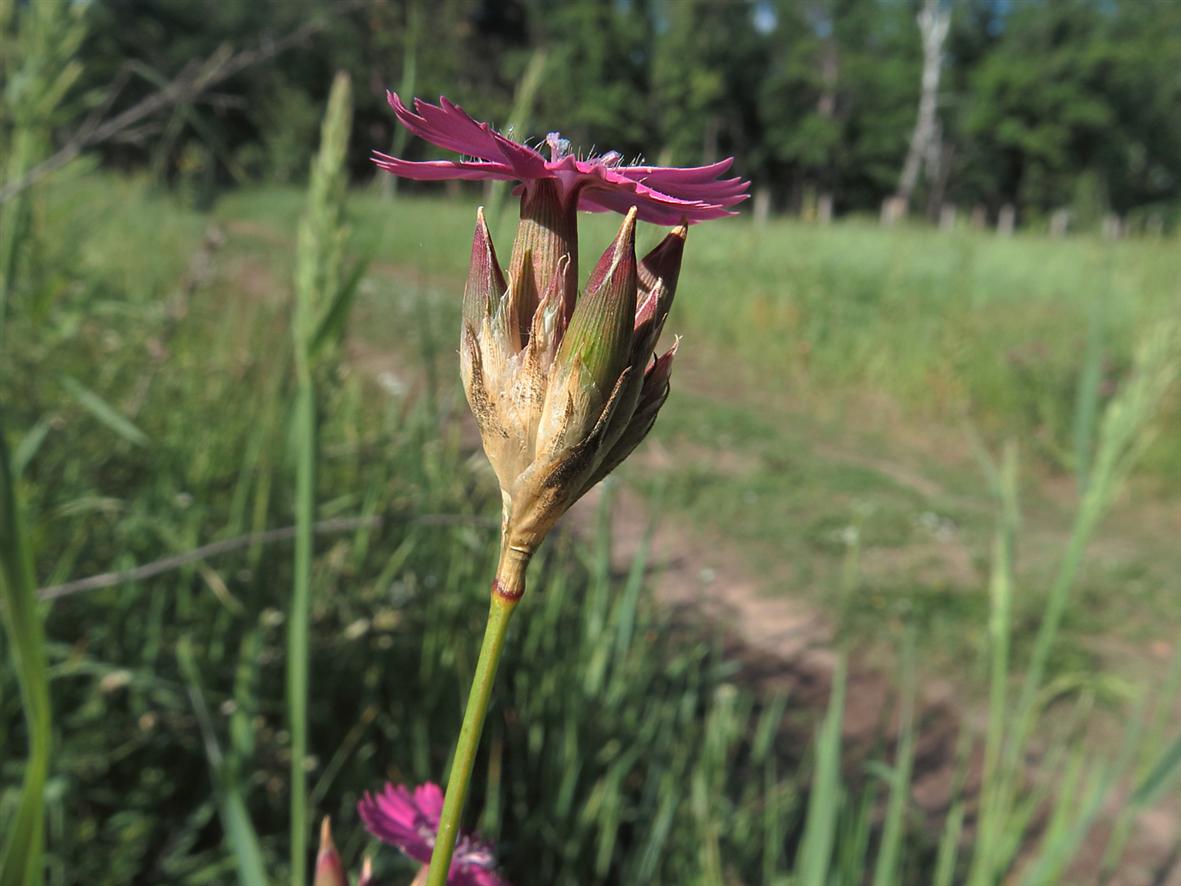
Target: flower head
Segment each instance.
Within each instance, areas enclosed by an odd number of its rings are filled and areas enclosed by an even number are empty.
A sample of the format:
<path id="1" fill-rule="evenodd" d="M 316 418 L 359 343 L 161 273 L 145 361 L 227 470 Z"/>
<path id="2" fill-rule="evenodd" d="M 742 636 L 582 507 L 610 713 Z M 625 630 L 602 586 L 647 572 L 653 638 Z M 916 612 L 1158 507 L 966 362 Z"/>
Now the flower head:
<path id="1" fill-rule="evenodd" d="M 381 841 L 397 847 L 409 857 L 424 864 L 429 864 L 434 846 L 443 804 L 443 793 L 437 785 L 428 782 L 415 788 L 413 793 L 404 786 L 387 785 L 377 796 L 366 793 L 358 805 L 358 812 L 367 829 Z M 495 857 L 491 846 L 471 835 L 461 834 L 454 852 L 448 878 L 448 886 L 506 886 L 505 881 L 495 873 Z"/>
<path id="2" fill-rule="evenodd" d="M 734 214 L 730 208 L 746 199 L 749 183 L 738 177 L 719 179 L 733 164 L 730 158 L 701 167 L 679 168 L 624 164 L 618 151 L 580 159 L 571 152 L 569 142 L 554 131 L 547 135 L 548 160 L 541 152 L 498 133 L 489 124 L 476 121 L 455 104 L 442 97 L 436 105 L 415 98 L 408 108 L 394 92 L 386 94 L 397 118 L 410 132 L 444 149 L 463 155 L 466 159 L 411 162 L 375 151 L 374 158 L 379 167 L 404 178 L 428 181 L 453 179 L 474 180 L 510 180 L 522 182 L 521 193 L 533 183 L 545 180 L 554 182 L 563 201 L 573 198 L 581 210 L 625 212 L 634 205 L 640 220 L 663 225 L 699 222 Z"/>
<path id="3" fill-rule="evenodd" d="M 565 510 L 628 456 L 649 431 L 667 395 L 676 343 L 660 357 L 654 353 L 674 296 L 689 223 L 734 215 L 731 207 L 744 200 L 749 183 L 738 178 L 718 179 L 732 161 L 686 169 L 622 165 L 616 153 L 578 160 L 557 132 L 547 136 L 550 158 L 479 123 L 444 98 L 436 105 L 415 100 L 413 111 L 391 94 L 390 105 L 407 128 L 437 145 L 475 159 L 411 162 L 377 154 L 378 165 L 396 174 L 419 179 L 503 179 L 520 181 L 521 215 L 506 274 L 502 268 L 482 213 L 478 210 L 464 300 L 460 355 L 465 390 L 502 492 L 502 555 L 493 589 L 502 599 L 514 601 L 524 592 L 524 573 L 532 554 Z M 577 209 L 624 212 L 623 224 L 579 291 Z M 638 219 L 677 226 L 640 262 L 635 255 L 635 230 Z"/>

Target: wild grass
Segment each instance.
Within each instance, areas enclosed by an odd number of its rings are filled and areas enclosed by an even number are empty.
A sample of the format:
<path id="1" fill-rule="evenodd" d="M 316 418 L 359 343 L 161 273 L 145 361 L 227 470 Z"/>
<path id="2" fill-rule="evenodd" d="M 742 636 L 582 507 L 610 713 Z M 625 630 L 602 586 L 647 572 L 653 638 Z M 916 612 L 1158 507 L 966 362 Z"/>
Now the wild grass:
<path id="1" fill-rule="evenodd" d="M 320 443 L 319 416 L 322 409 L 315 376 L 332 368 L 330 348 L 338 342 L 356 282 L 347 285 L 344 258 L 347 232 L 343 220 L 347 180 L 344 168 L 352 116 L 351 84 L 346 74 L 338 74 L 331 92 L 321 134 L 321 148 L 312 167 L 307 208 L 299 228 L 292 326 L 295 390 L 290 416 L 295 462 L 295 502 L 294 581 L 288 614 L 287 661 L 287 708 L 291 740 L 290 791 L 290 879 L 302 883 L 306 878 L 308 833 L 311 823 L 308 813 L 305 763 L 308 752 L 309 638 L 315 517 L 318 511 L 316 472 Z"/>
<path id="2" fill-rule="evenodd" d="M 760 225 L 738 218 L 691 232 L 673 325 L 693 347 L 717 360 L 727 384 L 774 382 L 809 402 L 866 394 L 891 398 L 916 419 L 973 417 L 991 430 L 1028 436 L 1038 456 L 1067 469 L 1073 460 L 1075 403 L 1081 360 L 1093 324 L 1101 327 L 1100 389 L 1107 398 L 1129 368 L 1138 331 L 1177 309 L 1181 270 L 1167 239 L 1107 241 L 1087 236 L 1057 241 L 1033 234 L 1009 239 L 965 229 L 937 233 L 921 228 L 887 229 L 853 220 L 830 228 L 782 218 Z M 440 245 L 470 240 L 478 191 L 456 202 L 400 195 L 398 211 L 371 195 L 358 195 L 352 205 L 360 242 L 376 246 L 375 259 L 455 284 L 465 273 L 465 257 Z M 299 197 L 289 190 L 253 191 L 231 196 L 220 208 L 227 216 L 281 226 Z M 588 266 L 611 236 L 611 220 L 593 215 L 582 224 L 582 263 Z M 511 206 L 493 226 L 493 237 L 507 250 L 515 223 Z M 1154 465 L 1171 473 L 1173 448 L 1162 445 L 1153 451 Z"/>
<path id="3" fill-rule="evenodd" d="M 710 641 L 679 629 L 646 598 L 643 560 L 626 576 L 613 575 L 604 536 L 595 549 L 559 538 L 537 566 L 535 593 L 511 639 L 471 806 L 483 832 L 498 840 L 508 873 L 520 882 L 688 881 L 744 869 L 748 878 L 788 863 L 766 809 L 786 823 L 796 796 L 785 765 L 769 779 L 783 705 L 761 714 Z M 173 882 L 282 881 L 288 878 L 292 742 L 285 711 L 286 599 L 295 574 L 289 546 L 256 545 L 149 579 L 61 598 L 50 609 L 45 650 L 62 738 L 48 796 L 48 881 L 114 883 L 145 877 Z M 287 482 L 297 457 L 286 405 L 295 394 L 286 329 L 289 284 L 278 274 L 270 291 L 248 292 L 217 270 L 194 288 L 182 287 L 181 323 L 156 306 L 176 300 L 172 282 L 149 264 L 142 276 L 90 264 L 102 254 L 81 249 L 61 274 L 88 286 L 85 322 L 57 332 L 63 367 L 87 382 L 88 395 L 20 373 L 22 396 L 12 399 L 13 428 L 47 427 L 25 460 L 35 552 L 60 551 L 58 560 L 37 556 L 38 584 L 145 562 L 204 541 L 292 523 L 299 505 Z M 343 850 L 353 861 L 368 844 L 352 810 L 360 792 L 393 780 L 440 779 L 459 721 L 496 546 L 494 492 L 445 418 L 458 406 L 454 384 L 409 396 L 357 373 L 328 372 L 320 422 L 317 494 L 321 519 L 355 515 L 363 521 L 339 536 L 320 536 L 310 573 L 308 810 L 332 814 Z M 151 192 L 118 186 L 97 198 L 108 222 L 182 248 L 172 265 L 183 278 L 189 252 L 217 265 L 223 258 L 183 209 L 156 230 L 130 222 L 163 209 Z M 19 728 L 21 704 L 6 669 L 0 701 L 6 737 Z M 23 765 L 6 758 L 0 814 L 9 822 Z M 377 854 L 379 874 L 410 877 L 395 852 Z M 105 289 L 106 273 L 136 286 Z M 70 316 L 69 298 L 53 306 L 56 318 Z M 16 366 L 29 357 L 22 346 L 10 355 Z"/>
<path id="4" fill-rule="evenodd" d="M 623 576 L 613 572 L 606 525 L 587 544 L 563 534 L 545 549 L 507 650 L 472 793 L 471 820 L 498 843 L 508 876 L 516 883 L 702 882 L 820 883 L 987 882 L 1009 875 L 1040 883 L 1064 871 L 1116 790 L 1133 786 L 1105 854 L 1116 867 L 1135 814 L 1172 787 L 1180 759 L 1165 702 L 1140 703 L 1112 760 L 1101 766 L 1068 720 L 1085 721 L 1086 697 L 1048 691 L 1045 660 L 1076 603 L 1079 558 L 1136 461 L 1163 472 L 1160 442 L 1177 433 L 1165 392 L 1176 361 L 1165 330 L 1137 352 L 1138 329 L 1174 302 L 1174 270 L 1161 245 L 996 240 L 958 232 L 938 252 L 920 231 L 734 222 L 692 240 L 675 322 L 719 361 L 718 385 L 787 384 L 809 403 L 871 387 L 919 417 L 952 410 L 963 393 L 990 434 L 1020 437 L 1026 460 L 1087 467 L 1076 540 L 1049 552 L 1063 576 L 1033 606 L 1045 627 L 1028 649 L 1013 611 L 1026 589 L 1016 567 L 1020 479 L 1014 454 L 990 475 L 995 501 L 974 520 L 997 538 L 987 562 L 991 591 L 975 610 L 991 676 L 986 735 L 966 734 L 947 815 L 935 825 L 917 820 L 910 798 L 923 655 L 902 656 L 899 730 L 862 772 L 843 766 L 844 669 L 839 669 L 813 745 L 801 755 L 788 730 L 794 699 L 755 697 L 707 627 L 677 623 L 651 600 L 643 554 Z M 304 814 L 330 813 L 348 860 L 369 847 L 352 810 L 359 793 L 383 781 L 441 780 L 468 687 L 496 544 L 494 489 L 452 418 L 463 406 L 447 366 L 472 219 L 471 205 L 354 195 L 349 206 L 353 253 L 373 260 L 359 285 L 357 337 L 400 358 L 376 376 L 343 359 L 320 364 L 314 496 L 316 519 L 357 518 L 321 533 L 301 566 L 284 542 L 260 543 L 143 581 L 65 597 L 49 607 L 44 643 L 59 746 L 45 794 L 49 883 L 284 881 Z M 276 190 L 233 194 L 216 210 L 219 227 L 139 183 L 84 177 L 48 195 L 43 250 L 55 266 L 22 281 L 2 362 L 6 425 L 25 478 L 23 512 L 37 585 L 147 562 L 215 540 L 308 521 L 308 503 L 289 483 L 309 438 L 289 416 L 300 387 L 291 352 L 292 244 L 306 195 Z M 698 393 L 670 403 L 670 426 L 781 450 L 790 442 L 776 416 L 721 410 Z M 300 754 L 286 700 L 291 588 L 301 570 L 306 580 L 307 806 L 292 803 Z M 0 827 L 14 821 L 25 764 L 14 739 L 26 735 L 15 670 L 0 671 Z M 1008 351 L 1044 337 L 1048 350 L 1035 356 L 1062 379 L 1031 395 Z M 839 551 L 848 568 L 833 574 L 832 596 L 847 603 L 858 588 L 857 547 L 890 526 L 873 522 Z M 888 487 L 873 471 L 811 476 L 819 497 Z M 1078 359 L 1095 303 L 1108 292 L 1101 347 Z M 987 772 L 978 817 L 964 787 L 980 754 Z M 391 850 L 377 854 L 379 875 L 409 878 L 411 871 Z M 793 532 L 792 513 L 767 511 L 779 536 Z M 1120 368 L 1108 390 L 1101 355 Z M 1040 754 L 1038 779 L 1031 782 L 1023 762 Z M 1167 701 L 1181 672 L 1176 666 L 1160 691 Z M 828 543 L 820 530 L 797 551 Z M 511 218 L 495 230 L 507 244 Z"/>

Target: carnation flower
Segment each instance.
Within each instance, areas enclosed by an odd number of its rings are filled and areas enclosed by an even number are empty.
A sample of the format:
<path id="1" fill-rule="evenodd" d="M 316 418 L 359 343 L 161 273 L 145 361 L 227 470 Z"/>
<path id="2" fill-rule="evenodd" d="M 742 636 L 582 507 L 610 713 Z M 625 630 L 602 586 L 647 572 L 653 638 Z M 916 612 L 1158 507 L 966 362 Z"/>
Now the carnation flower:
<path id="1" fill-rule="evenodd" d="M 500 263 L 482 211 L 478 209 L 462 312 L 459 372 L 502 496 L 501 556 L 492 585 L 489 617 L 444 799 L 437 785 L 423 785 L 414 792 L 389 786 L 376 798 L 366 795 L 358 809 L 369 830 L 420 861 L 432 860 L 428 884 L 498 884 L 490 846 L 459 832 L 459 823 L 508 622 L 525 590 L 525 573 L 533 554 L 562 514 L 633 451 L 650 429 L 667 397 L 675 344 L 658 357 L 655 351 L 677 287 L 688 224 L 734 215 L 733 207 L 747 198 L 748 181 L 722 177 L 732 160 L 684 169 L 624 164 L 617 152 L 579 158 L 556 131 L 546 136 L 549 158 L 475 120 L 443 97 L 437 105 L 415 100 L 412 110 L 391 92 L 389 101 L 402 125 L 433 144 L 462 155 L 460 159 L 413 162 L 376 152 L 375 163 L 391 173 L 418 180 L 510 180 L 519 182 L 520 218 L 507 271 Z M 577 210 L 622 212 L 622 225 L 579 291 Z M 635 250 L 637 220 L 675 227 L 653 251 L 638 262 Z"/>
<path id="2" fill-rule="evenodd" d="M 409 857 L 424 864 L 429 863 L 436 839 L 444 796 L 438 785 L 429 782 L 415 788 L 412 794 L 408 787 L 387 784 L 381 793 L 372 796 L 368 791 L 358 805 L 358 812 L 367 829 L 381 841 L 396 847 Z M 455 848 L 447 880 L 448 886 L 507 886 L 506 881 L 497 875 L 495 856 L 491 845 L 471 835 L 461 834 Z"/>
<path id="3" fill-rule="evenodd" d="M 617 152 L 579 159 L 556 131 L 546 137 L 550 158 L 472 118 L 444 97 L 437 105 L 415 99 L 412 110 L 391 92 L 388 100 L 402 125 L 437 146 L 465 155 L 461 159 L 414 162 L 376 153 L 377 166 L 400 176 L 422 180 L 519 180 L 520 219 L 507 270 L 501 267 L 482 213 L 478 212 L 464 301 L 460 354 L 465 390 L 503 496 L 502 556 L 493 588 L 504 599 L 516 600 L 523 594 L 525 569 L 541 541 L 568 508 L 632 452 L 652 426 L 667 395 L 675 345 L 659 357 L 654 352 L 674 297 L 688 224 L 733 215 L 732 207 L 747 198 L 748 181 L 722 177 L 732 160 L 687 169 L 623 164 Z M 577 210 L 616 210 L 626 215 L 619 232 L 579 292 Z M 637 220 L 677 226 L 654 251 L 638 262 L 634 251 Z"/>
<path id="4" fill-rule="evenodd" d="M 682 168 L 624 164 L 618 151 L 580 158 L 571 153 L 570 143 L 554 131 L 546 136 L 549 159 L 533 148 L 498 133 L 487 123 L 477 122 L 454 103 L 441 96 L 438 106 L 415 98 L 412 110 L 392 91 L 386 96 L 398 119 L 411 132 L 437 146 L 463 155 L 465 159 L 413 162 L 374 151 L 374 159 L 379 167 L 402 177 L 425 181 L 449 180 L 511 180 L 523 183 L 516 193 L 526 192 L 531 184 L 548 179 L 556 183 L 564 201 L 576 195 L 578 210 L 624 212 L 635 206 L 640 220 L 662 225 L 699 222 L 735 214 L 729 209 L 747 198 L 748 182 L 738 177 L 719 179 L 732 165 L 732 157 L 706 166 Z"/>

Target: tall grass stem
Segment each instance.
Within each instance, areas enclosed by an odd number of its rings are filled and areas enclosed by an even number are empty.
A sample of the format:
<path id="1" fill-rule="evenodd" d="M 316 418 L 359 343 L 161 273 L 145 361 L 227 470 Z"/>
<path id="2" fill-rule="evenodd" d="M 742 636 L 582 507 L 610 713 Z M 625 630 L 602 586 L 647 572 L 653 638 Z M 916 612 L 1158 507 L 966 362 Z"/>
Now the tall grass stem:
<path id="1" fill-rule="evenodd" d="M 44 816 L 45 785 L 49 774 L 52 740 L 49 678 L 44 630 L 36 596 L 31 558 L 8 448 L 0 429 L 0 599 L 14 667 L 20 689 L 27 728 L 28 754 L 18 808 L 7 824 L 8 833 L 0 860 L 0 886 L 36 886 L 43 882 Z"/>
<path id="2" fill-rule="evenodd" d="M 288 620 L 286 702 L 291 741 L 290 782 L 290 874 L 292 883 L 306 883 L 308 840 L 307 778 L 310 623 L 313 546 L 315 529 L 317 460 L 319 445 L 316 370 L 332 353 L 323 343 L 339 341 L 349 303 L 341 264 L 346 230 L 343 218 L 347 177 L 344 163 L 352 117 L 350 78 L 342 72 L 335 76 L 322 126 L 320 150 L 312 165 L 307 208 L 299 229 L 296 262 L 294 315 L 292 323 L 296 389 L 291 413 L 295 462 L 295 534 L 292 595 Z"/>
<path id="3" fill-rule="evenodd" d="M 315 388 L 309 378 L 301 381 L 296 395 L 295 421 L 298 444 L 296 471 L 296 524 L 293 586 L 287 638 L 287 704 L 291 736 L 290 799 L 291 858 L 292 882 L 303 883 L 305 878 L 308 815 L 305 761 L 308 749 L 307 728 L 311 576 L 315 513 L 316 440 Z"/>

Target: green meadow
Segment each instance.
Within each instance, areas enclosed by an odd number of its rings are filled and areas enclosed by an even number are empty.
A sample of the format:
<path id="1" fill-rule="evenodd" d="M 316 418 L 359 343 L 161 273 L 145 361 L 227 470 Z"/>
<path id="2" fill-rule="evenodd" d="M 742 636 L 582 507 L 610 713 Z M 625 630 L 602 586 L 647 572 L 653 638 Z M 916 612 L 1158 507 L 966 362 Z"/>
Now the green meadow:
<path id="1" fill-rule="evenodd" d="M 546 544 L 504 660 L 467 819 L 495 842 L 511 881 L 527 883 L 1040 883 L 1158 868 L 1172 847 L 1136 841 L 1136 815 L 1167 802 L 1179 758 L 1176 728 L 1181 439 L 1176 340 L 1165 335 L 1181 314 L 1181 267 L 1173 240 L 1108 241 L 840 223 L 735 220 L 692 231 L 669 330 L 683 336 L 670 399 L 651 437 L 585 515 Z M 1 361 L 7 436 L 36 584 L 55 598 L 43 604 L 54 754 L 44 788 L 47 883 L 283 881 L 287 874 L 291 737 L 283 700 L 297 454 L 291 333 L 298 225 L 307 197 L 296 189 L 242 188 L 203 212 L 139 179 L 73 173 L 41 194 L 31 262 L 12 298 Z M 496 491 L 467 419 L 454 350 L 477 193 L 445 200 L 356 189 L 347 197 L 345 266 L 357 285 L 338 346 L 318 368 L 317 534 L 310 574 L 308 817 L 331 814 L 346 861 L 373 850 L 352 809 L 362 790 L 443 777 L 470 678 L 496 544 Z M 733 573 L 695 578 L 701 596 L 722 600 L 734 575 L 816 613 L 835 662 L 817 693 L 756 679 L 740 635 L 660 602 L 661 527 L 693 546 L 722 552 Z M 17 815 L 27 733 L 15 667 L 0 672 L 0 823 Z M 928 716 L 922 684 L 935 674 L 956 688 L 936 799 L 913 795 Z M 845 746 L 846 677 L 884 673 L 887 697 L 868 749 Z M 639 554 L 623 565 L 613 553 L 612 501 L 633 502 Z M 222 540 L 226 549 L 86 588 L 59 587 L 76 579 L 135 569 Z M 582 227 L 583 274 L 610 238 L 613 219 L 589 217 Z M 383 882 L 408 882 L 414 870 L 391 849 L 374 855 Z M 490 221 L 503 258 L 515 226 L 511 208 Z"/>
<path id="2" fill-rule="evenodd" d="M 1036 235 L 1007 238 L 970 230 L 888 229 L 858 220 L 827 227 L 784 219 L 761 224 L 739 219 L 690 232 L 683 274 L 666 337 L 682 336 L 672 399 L 643 454 L 623 468 L 624 480 L 653 498 L 681 525 L 720 531 L 762 579 L 766 593 L 799 595 L 834 613 L 850 535 L 856 534 L 866 573 L 857 610 L 871 641 L 894 616 L 930 623 L 923 641 L 969 670 L 983 643 L 988 565 L 995 513 L 981 456 L 1012 442 L 1019 452 L 1024 536 L 1019 566 L 1026 585 L 1015 602 L 1027 628 L 1035 623 L 1085 485 L 1101 411 L 1128 378 L 1138 338 L 1181 312 L 1181 269 L 1172 240 L 1053 239 Z M 1173 393 L 1146 432 L 1138 468 L 1081 579 L 1060 654 L 1082 673 L 1097 662 L 1096 652 L 1170 642 L 1181 618 L 1176 602 L 1181 555 L 1172 543 L 1181 515 L 1174 502 L 1181 465 L 1181 400 Z M 373 367 L 382 353 L 413 376 L 425 349 L 439 354 L 435 371 L 442 383 L 455 383 L 454 337 L 467 258 L 465 244 L 481 194 L 453 201 L 404 196 L 391 202 L 360 191 L 349 205 L 355 248 L 371 262 L 353 331 L 354 342 Z M 292 190 L 234 193 L 214 214 L 281 277 L 301 196 Z M 611 218 L 587 215 L 583 217 L 581 267 L 586 271 L 613 234 Z M 508 253 L 515 223 L 511 206 L 490 223 L 499 250 Z M 640 251 L 657 242 L 654 228 L 642 232 Z"/>

